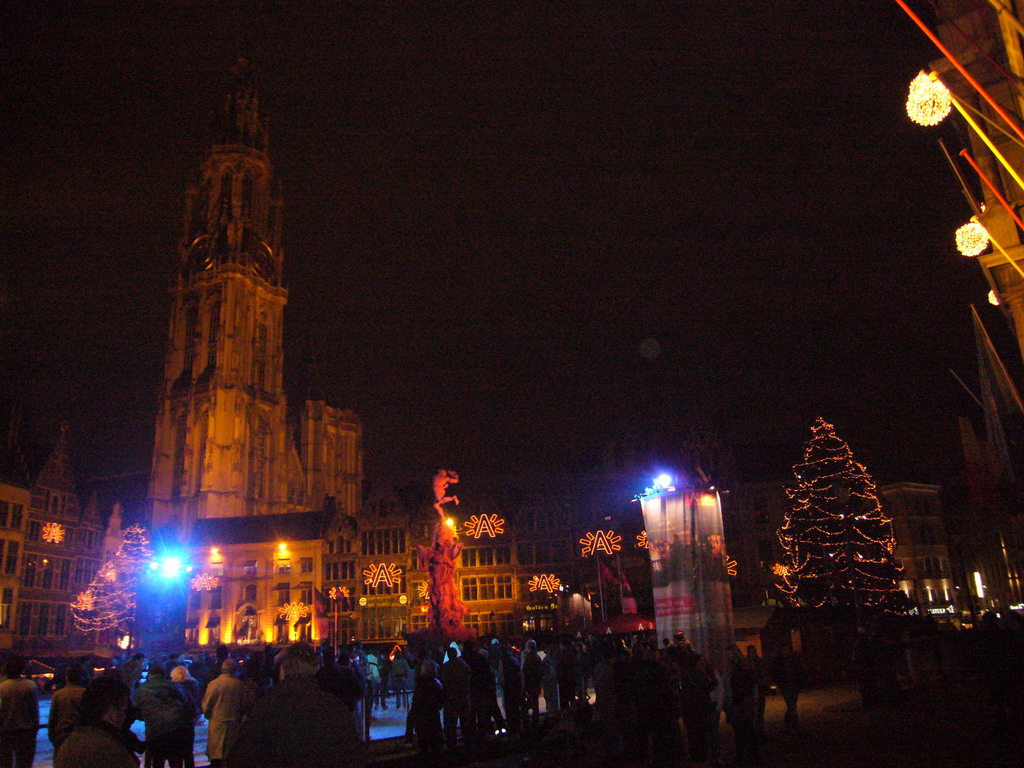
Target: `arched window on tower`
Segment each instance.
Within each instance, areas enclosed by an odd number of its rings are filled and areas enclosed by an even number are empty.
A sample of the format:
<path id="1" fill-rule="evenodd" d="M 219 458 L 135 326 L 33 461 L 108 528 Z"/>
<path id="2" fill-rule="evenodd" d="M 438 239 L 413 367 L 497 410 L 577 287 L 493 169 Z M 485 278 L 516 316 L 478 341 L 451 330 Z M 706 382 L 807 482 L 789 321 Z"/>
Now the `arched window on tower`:
<path id="1" fill-rule="evenodd" d="M 266 375 L 267 333 L 267 325 L 265 320 L 261 317 L 257 325 L 256 334 L 254 341 L 253 358 L 253 383 L 256 388 L 266 390 L 267 388 L 265 379 Z"/>
<path id="2" fill-rule="evenodd" d="M 242 214 L 243 218 L 248 220 L 251 216 L 252 212 L 253 180 L 249 174 L 244 174 L 242 184 Z"/>
<path id="3" fill-rule="evenodd" d="M 196 341 L 198 318 L 198 308 L 194 302 L 189 302 L 185 308 L 184 351 L 183 374 L 191 376 L 195 362 L 196 352 Z"/>
<path id="4" fill-rule="evenodd" d="M 221 305 L 219 296 L 215 296 L 209 301 L 208 308 L 207 356 L 207 362 L 206 367 L 211 370 L 216 368 L 217 358 L 217 347 L 219 335 L 220 319 L 220 311 Z"/>
<path id="5" fill-rule="evenodd" d="M 174 435 L 174 446 L 171 495 L 173 499 L 180 499 L 183 494 L 185 478 L 185 463 L 187 443 L 187 412 L 182 412 L 175 418 Z"/>
<path id="6" fill-rule="evenodd" d="M 258 420 L 250 454 L 249 483 L 249 498 L 257 500 L 265 500 L 268 470 L 267 466 L 269 453 L 269 426 L 266 419 L 261 416 Z"/>
<path id="7" fill-rule="evenodd" d="M 232 195 L 233 175 L 231 171 L 227 171 L 222 177 L 221 182 L 219 206 L 219 216 L 222 221 L 230 220 L 232 216 Z"/>

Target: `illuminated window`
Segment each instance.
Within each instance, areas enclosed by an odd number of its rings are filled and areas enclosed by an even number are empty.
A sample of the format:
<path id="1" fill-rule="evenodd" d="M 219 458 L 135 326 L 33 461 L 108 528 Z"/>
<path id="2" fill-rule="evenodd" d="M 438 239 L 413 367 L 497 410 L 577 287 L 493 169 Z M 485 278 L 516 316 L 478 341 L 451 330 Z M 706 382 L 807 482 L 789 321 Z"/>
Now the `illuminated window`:
<path id="1" fill-rule="evenodd" d="M 361 551 L 363 555 L 389 555 L 406 553 L 406 533 L 404 529 L 395 528 L 366 531 L 361 533 Z"/>
<path id="2" fill-rule="evenodd" d="M 6 629 L 10 627 L 11 615 L 13 603 L 13 588 L 3 588 L 0 594 L 0 628 Z"/>
<path id="3" fill-rule="evenodd" d="M 300 558 L 300 573 L 313 573 L 313 558 Z"/>
<path id="4" fill-rule="evenodd" d="M 242 570 L 244 576 L 250 576 L 254 577 L 257 576 L 257 562 L 258 561 L 254 560 L 243 561 Z"/>
<path id="5" fill-rule="evenodd" d="M 9 541 L 7 547 L 7 552 L 4 565 L 4 571 L 8 574 L 13 574 L 17 572 L 17 567 L 19 548 L 19 542 L 15 541 Z"/>
<path id="6" fill-rule="evenodd" d="M 291 573 L 291 564 L 290 560 L 283 560 L 279 561 L 278 560 L 277 569 L 278 574 L 286 575 Z"/>

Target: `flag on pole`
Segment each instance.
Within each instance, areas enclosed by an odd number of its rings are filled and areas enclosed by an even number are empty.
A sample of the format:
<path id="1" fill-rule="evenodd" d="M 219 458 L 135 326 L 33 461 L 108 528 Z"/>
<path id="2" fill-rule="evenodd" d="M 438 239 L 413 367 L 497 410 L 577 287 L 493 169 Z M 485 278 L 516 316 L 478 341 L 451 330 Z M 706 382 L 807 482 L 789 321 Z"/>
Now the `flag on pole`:
<path id="1" fill-rule="evenodd" d="M 620 559 L 616 557 L 617 572 L 620 588 L 620 592 L 621 604 L 623 613 L 637 613 L 637 604 L 632 592 L 631 587 L 622 568 Z"/>
<path id="2" fill-rule="evenodd" d="M 1024 403 L 1010 375 L 995 349 L 987 332 L 982 324 L 976 309 L 972 305 L 971 309 L 978 355 L 980 391 L 985 421 L 986 441 L 1000 461 L 1007 480 L 1011 482 L 1016 480 L 1020 455 L 1024 441 Z"/>
<path id="3" fill-rule="evenodd" d="M 330 609 L 330 605 L 327 599 L 317 587 L 314 587 L 314 618 L 318 639 L 323 640 L 327 638 L 329 633 L 328 628 L 328 617 Z"/>
<path id="4" fill-rule="evenodd" d="M 598 559 L 599 569 L 600 574 L 603 580 L 617 585 L 620 583 L 618 578 L 616 578 L 606 564 L 601 560 L 599 556 L 595 555 Z"/>

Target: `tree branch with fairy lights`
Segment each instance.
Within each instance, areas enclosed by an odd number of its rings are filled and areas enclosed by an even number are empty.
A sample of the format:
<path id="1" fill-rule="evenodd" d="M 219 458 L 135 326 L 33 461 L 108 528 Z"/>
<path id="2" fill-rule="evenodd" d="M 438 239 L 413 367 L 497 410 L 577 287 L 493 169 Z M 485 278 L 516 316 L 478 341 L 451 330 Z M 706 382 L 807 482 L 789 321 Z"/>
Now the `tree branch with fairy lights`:
<path id="1" fill-rule="evenodd" d="M 138 525 L 133 525 L 124 531 L 123 540 L 113 558 L 103 563 L 86 590 L 78 594 L 70 606 L 76 628 L 84 632 L 99 632 L 126 627 L 135 615 L 138 578 L 145 564 L 152 556 L 145 529 Z"/>
<path id="2" fill-rule="evenodd" d="M 828 605 L 891 611 L 905 611 L 907 600 L 897 585 L 900 569 L 894 557 L 896 543 L 891 520 L 882 510 L 874 482 L 864 466 L 856 461 L 848 444 L 836 435 L 832 425 L 820 417 L 812 427 L 812 438 L 804 445 L 803 460 L 793 467 L 796 484 L 786 489 L 791 505 L 777 534 L 785 555 L 773 569 L 778 588 L 792 604 L 819 607 Z"/>

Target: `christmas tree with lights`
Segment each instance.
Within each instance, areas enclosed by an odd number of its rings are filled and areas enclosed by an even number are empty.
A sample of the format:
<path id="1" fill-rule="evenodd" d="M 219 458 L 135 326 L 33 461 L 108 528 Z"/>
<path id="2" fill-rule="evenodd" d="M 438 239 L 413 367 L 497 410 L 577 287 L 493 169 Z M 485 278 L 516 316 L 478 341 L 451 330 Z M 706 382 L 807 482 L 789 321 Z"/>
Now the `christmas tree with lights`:
<path id="1" fill-rule="evenodd" d="M 773 569 L 780 589 L 792 604 L 816 607 L 830 605 L 860 609 L 905 610 L 905 597 L 897 585 L 900 569 L 893 555 L 896 545 L 891 519 L 883 513 L 874 482 L 864 466 L 856 461 L 848 444 L 837 436 L 832 425 L 820 417 L 812 427 L 812 438 L 804 445 L 803 460 L 793 467 L 796 484 L 786 489 L 791 505 L 777 534 L 785 555 Z"/>
<path id="2" fill-rule="evenodd" d="M 80 593 L 70 606 L 76 628 L 84 632 L 102 632 L 119 628 L 124 630 L 135 615 L 137 586 L 140 573 L 152 554 L 145 529 L 138 525 L 133 525 L 124 531 L 123 539 L 113 558 L 103 563 L 86 590 Z"/>

